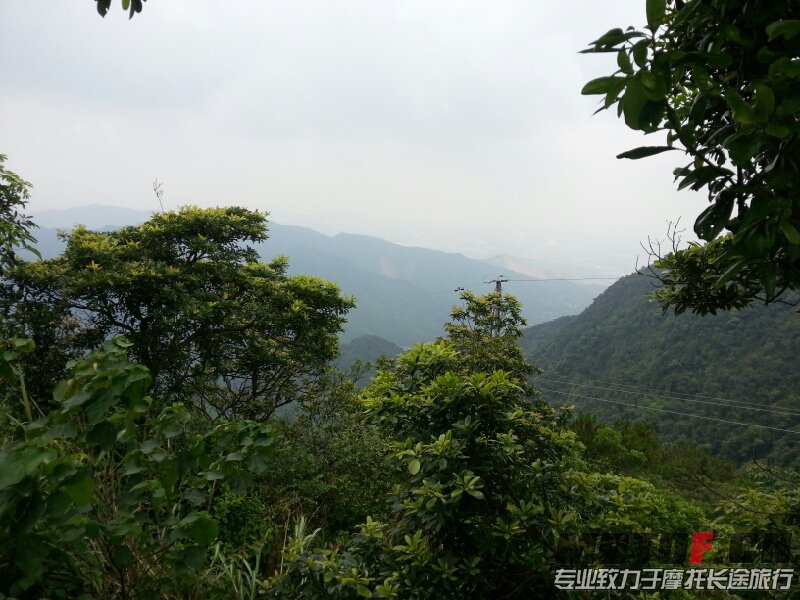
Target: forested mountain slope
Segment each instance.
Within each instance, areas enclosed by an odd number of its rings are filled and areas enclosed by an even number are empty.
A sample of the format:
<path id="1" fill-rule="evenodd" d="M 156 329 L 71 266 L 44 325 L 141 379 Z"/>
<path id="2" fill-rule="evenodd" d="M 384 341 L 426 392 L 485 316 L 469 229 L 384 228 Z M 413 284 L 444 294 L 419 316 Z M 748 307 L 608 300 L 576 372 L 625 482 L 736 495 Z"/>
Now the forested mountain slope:
<path id="1" fill-rule="evenodd" d="M 644 295 L 653 289 L 649 278 L 635 274 L 622 278 L 604 292 L 581 314 L 528 328 L 522 340 L 528 358 L 545 371 L 538 382 L 551 402 L 575 404 L 580 411 L 592 413 L 610 422 L 619 419 L 651 423 L 666 441 L 690 440 L 711 452 L 740 462 L 766 457 L 783 464 L 798 464 L 799 434 L 710 420 L 719 419 L 800 431 L 800 314 L 796 308 L 781 303 L 708 316 L 662 314 L 661 307 Z M 703 419 L 600 401 L 608 400 L 707 417 Z"/>
<path id="2" fill-rule="evenodd" d="M 378 336 L 360 336 L 348 342 L 343 343 L 340 347 L 340 355 L 337 361 L 338 366 L 342 368 L 347 368 L 357 361 L 368 361 L 374 363 L 379 357 L 394 358 L 400 355 L 404 351 L 400 347 Z"/>
<path id="3" fill-rule="evenodd" d="M 430 341 L 444 333 L 442 326 L 458 298 L 455 289 L 461 287 L 485 294 L 491 288 L 482 282 L 498 275 L 498 267 L 459 254 L 397 244 L 374 237 L 341 233 L 329 236 L 307 228 L 269 222 L 269 239 L 256 246 L 265 261 L 280 255 L 289 256 L 289 273 L 314 275 L 337 283 L 344 293 L 355 296 L 357 308 L 349 313 L 343 340 L 348 341 L 363 335 L 377 335 L 403 347 L 424 341 Z M 511 282 L 508 287 L 523 303 L 523 315 L 531 324 L 550 320 L 566 314 L 575 314 L 588 305 L 604 286 L 563 281 L 551 281 L 538 284 Z M 148 212 L 102 206 L 91 206 L 64 211 L 48 211 L 34 216 L 41 228 L 33 231 L 38 240 L 37 246 L 46 258 L 59 254 L 63 245 L 56 237 L 56 227 L 69 228 L 79 222 L 93 228 L 110 228 L 142 222 L 149 218 Z M 513 279 L 531 279 L 528 275 L 502 270 L 503 274 Z"/>

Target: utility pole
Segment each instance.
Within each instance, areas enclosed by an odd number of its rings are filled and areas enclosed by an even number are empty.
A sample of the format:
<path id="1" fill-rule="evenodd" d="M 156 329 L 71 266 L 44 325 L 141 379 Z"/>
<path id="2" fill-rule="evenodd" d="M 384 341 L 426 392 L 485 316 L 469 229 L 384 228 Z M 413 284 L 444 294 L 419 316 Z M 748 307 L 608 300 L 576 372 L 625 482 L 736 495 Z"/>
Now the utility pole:
<path id="1" fill-rule="evenodd" d="M 502 283 L 510 281 L 504 275 L 500 275 L 495 279 L 486 283 L 495 283 L 495 292 L 498 293 L 498 299 L 497 303 L 493 309 L 494 323 L 493 328 L 493 337 L 498 337 L 500 333 L 500 326 L 499 322 L 500 318 L 500 301 L 502 298 Z"/>

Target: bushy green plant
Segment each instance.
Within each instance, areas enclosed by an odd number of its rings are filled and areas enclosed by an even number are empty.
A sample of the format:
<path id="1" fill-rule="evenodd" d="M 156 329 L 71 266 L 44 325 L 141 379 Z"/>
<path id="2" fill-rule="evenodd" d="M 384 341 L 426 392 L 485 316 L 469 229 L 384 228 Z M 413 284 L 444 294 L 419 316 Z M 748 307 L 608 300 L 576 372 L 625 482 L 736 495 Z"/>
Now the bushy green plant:
<path id="1" fill-rule="evenodd" d="M 513 295 L 504 295 L 498 292 L 482 296 L 478 296 L 468 291 L 461 291 L 460 298 L 465 305 L 452 308 L 451 321 L 445 324 L 448 340 L 460 356 L 459 367 L 463 372 L 472 373 L 481 372 L 490 373 L 500 369 L 510 374 L 514 382 L 531 395 L 535 391 L 528 386 L 529 378 L 540 371 L 526 360 L 524 353 L 519 343 L 526 321 L 521 315 L 521 305 Z"/>
<path id="2" fill-rule="evenodd" d="M 405 478 L 392 494 L 393 512 L 384 520 L 367 519 L 352 538 L 341 545 L 311 551 L 307 542 L 291 541 L 286 548 L 284 566 L 271 585 L 271 593 L 278 598 L 349 598 L 364 597 L 417 599 L 481 597 L 527 598 L 553 594 L 551 567 L 564 534 L 590 532 L 691 531 L 705 523 L 701 508 L 649 483 L 628 476 L 588 472 L 576 434 L 566 428 L 564 416 L 530 398 L 531 387 L 516 384 L 533 367 L 520 363 L 516 338 L 495 325 L 504 322 L 512 333 L 518 319 L 512 302 L 503 309 L 496 294 L 487 299 L 467 298 L 467 309 L 455 312 L 456 323 L 473 323 L 470 327 L 456 324 L 447 328 L 455 339 L 420 345 L 387 364 L 363 393 L 364 412 L 394 441 L 391 457 L 404 468 Z M 622 433 L 605 427 L 615 448 L 622 447 Z M 627 453 L 642 457 L 637 449 Z"/>
<path id="3" fill-rule="evenodd" d="M 556 539 L 552 532 L 575 518 L 560 487 L 564 471 L 574 460 L 578 447 L 573 434 L 554 430 L 551 417 L 530 410 L 522 390 L 503 372 L 455 375 L 460 356 L 447 341 L 418 346 L 398 359 L 396 370 L 379 373 L 364 397 L 365 410 L 397 441 L 392 456 L 406 467 L 407 479 L 393 495 L 394 512 L 386 524 L 369 519 L 345 550 L 299 556 L 276 585 L 279 594 L 307 597 L 354 597 L 358 595 L 411 598 L 463 598 L 472 593 L 484 597 L 546 585 L 549 561 Z"/>
<path id="4" fill-rule="evenodd" d="M 747 485 L 739 489 L 736 494 L 719 502 L 717 506 L 718 522 L 731 528 L 735 531 L 760 534 L 788 535 L 788 548 L 792 566 L 796 568 L 800 565 L 800 489 L 800 476 L 796 470 L 776 468 L 755 464 L 748 469 Z M 763 536 L 753 547 L 755 557 L 758 562 L 763 559 Z"/>
<path id="5" fill-rule="evenodd" d="M 53 396 L 58 409 L 32 423 L 18 422 L 4 433 L 0 454 L 0 576 L 3 593 L 41 597 L 100 597 L 145 598 L 181 593 L 196 586 L 199 570 L 206 562 L 209 548 L 218 537 L 219 526 L 208 510 L 221 486 L 241 492 L 256 473 L 263 472 L 274 439 L 269 425 L 243 421 L 197 430 L 191 412 L 179 403 L 151 413 L 152 400 L 147 394 L 151 379 L 147 369 L 127 361 L 129 342 L 118 337 L 70 366 L 71 377 L 57 385 Z"/>
<path id="6" fill-rule="evenodd" d="M 25 208 L 30 195 L 31 184 L 5 167 L 6 156 L 0 153 L 0 276 L 4 271 L 18 262 L 16 252 L 20 249 L 25 249 L 38 256 L 39 254 L 32 245 L 36 241 L 30 232 L 35 226 L 31 219 L 22 212 Z"/>

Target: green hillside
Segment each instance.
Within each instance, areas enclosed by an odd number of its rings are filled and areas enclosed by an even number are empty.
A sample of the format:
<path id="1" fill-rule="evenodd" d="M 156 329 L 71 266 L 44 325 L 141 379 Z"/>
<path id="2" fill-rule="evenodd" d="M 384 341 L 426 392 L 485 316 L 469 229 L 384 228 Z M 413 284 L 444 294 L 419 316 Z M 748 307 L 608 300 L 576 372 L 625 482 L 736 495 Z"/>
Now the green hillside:
<path id="1" fill-rule="evenodd" d="M 634 274 L 618 280 L 577 317 L 566 317 L 527 329 L 522 341 L 528 358 L 546 371 L 538 381 L 548 401 L 575 404 L 580 411 L 594 414 L 605 420 L 642 421 L 653 425 L 665 441 L 690 440 L 711 452 L 741 462 L 764 457 L 782 464 L 798 464 L 798 435 L 777 430 L 800 430 L 800 313 L 792 306 L 777 304 L 709 316 L 662 314 L 661 308 L 645 296 L 652 288 L 649 278 Z M 611 403 L 607 400 L 706 417 L 698 418 Z M 712 419 L 758 424 L 776 429 L 738 425 Z"/>
<path id="2" fill-rule="evenodd" d="M 394 358 L 402 353 L 402 348 L 387 340 L 378 336 L 366 335 L 368 336 L 360 336 L 348 342 L 343 343 L 340 347 L 340 355 L 337 361 L 337 365 L 342 368 L 347 368 L 357 361 L 373 362 L 381 357 Z"/>

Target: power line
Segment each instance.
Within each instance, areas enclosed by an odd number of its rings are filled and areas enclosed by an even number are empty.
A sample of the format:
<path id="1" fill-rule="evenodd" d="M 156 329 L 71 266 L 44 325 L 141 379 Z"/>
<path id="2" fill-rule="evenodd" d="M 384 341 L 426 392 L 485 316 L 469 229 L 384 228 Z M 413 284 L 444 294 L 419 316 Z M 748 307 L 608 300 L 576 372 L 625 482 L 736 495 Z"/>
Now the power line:
<path id="1" fill-rule="evenodd" d="M 734 401 L 729 399 L 696 394 L 691 394 L 683 392 L 673 392 L 634 384 L 624 383 L 617 383 L 623 380 L 609 378 L 609 381 L 598 380 L 586 378 L 573 379 L 576 385 L 582 385 L 581 381 L 611 385 L 615 385 L 655 392 L 662 395 L 674 397 L 676 399 L 681 399 L 700 398 L 730 403 L 740 408 L 754 407 L 762 410 L 763 405 L 738 401 Z M 778 407 L 790 414 L 800 416 L 800 409 L 788 407 Z M 568 377 L 556 373 L 555 377 Z M 621 392 L 627 390 L 617 390 Z"/>
<path id="2" fill-rule="evenodd" d="M 500 284 L 506 282 L 541 282 L 564 281 L 610 280 L 616 280 L 620 278 L 596 278 L 592 277 L 584 278 L 555 278 L 533 279 L 510 279 L 500 276 L 499 278 L 488 281 L 481 281 L 460 286 L 454 290 L 452 287 L 395 299 L 364 304 L 357 304 L 356 309 L 361 308 L 367 308 L 411 300 L 418 298 L 436 295 L 444 293 L 463 290 L 465 288 L 476 287 L 482 284 L 496 284 L 495 292 Z"/>
<path id="3" fill-rule="evenodd" d="M 711 417 L 686 413 L 665 409 L 628 403 L 606 399 L 541 388 L 539 390 L 588 400 L 592 400 L 648 410 L 663 412 L 682 416 L 726 423 L 736 425 L 751 427 L 757 427 L 777 431 L 790 433 L 800 435 L 800 431 L 785 429 L 771 426 L 752 423 L 746 423 Z"/>
<path id="4" fill-rule="evenodd" d="M 740 406 L 733 404 L 728 404 L 690 398 L 677 397 L 624 389 L 599 386 L 542 377 L 540 380 L 552 383 L 559 383 L 568 385 L 598 389 L 609 391 L 613 391 L 631 394 L 639 394 L 647 397 L 667 399 L 668 400 L 678 400 L 718 406 L 773 413 L 796 417 L 800 417 L 798 413 L 785 412 L 781 410 L 751 406 Z"/>
<path id="5" fill-rule="evenodd" d="M 579 278 L 556 278 L 526 279 L 508 279 L 505 281 L 514 282 L 538 282 L 561 281 L 582 281 L 605 280 L 611 280 L 615 281 L 621 278 L 619 277 L 583 277 Z"/>

